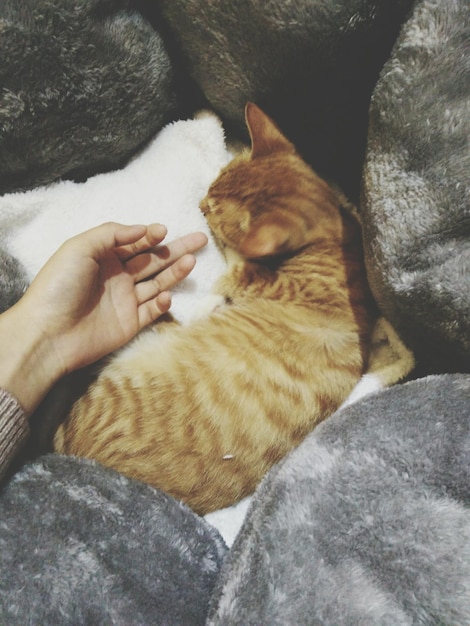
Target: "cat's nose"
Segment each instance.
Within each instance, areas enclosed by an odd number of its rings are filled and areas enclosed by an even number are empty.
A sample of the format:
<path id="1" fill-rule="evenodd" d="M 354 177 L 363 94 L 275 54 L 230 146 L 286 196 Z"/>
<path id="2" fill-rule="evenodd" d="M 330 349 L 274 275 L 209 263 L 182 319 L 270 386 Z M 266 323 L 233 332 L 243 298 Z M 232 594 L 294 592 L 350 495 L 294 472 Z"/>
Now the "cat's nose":
<path id="1" fill-rule="evenodd" d="M 202 211 L 203 215 L 205 215 L 209 212 L 210 208 L 208 203 L 206 199 L 205 198 L 200 201 L 199 206 L 200 210 Z"/>

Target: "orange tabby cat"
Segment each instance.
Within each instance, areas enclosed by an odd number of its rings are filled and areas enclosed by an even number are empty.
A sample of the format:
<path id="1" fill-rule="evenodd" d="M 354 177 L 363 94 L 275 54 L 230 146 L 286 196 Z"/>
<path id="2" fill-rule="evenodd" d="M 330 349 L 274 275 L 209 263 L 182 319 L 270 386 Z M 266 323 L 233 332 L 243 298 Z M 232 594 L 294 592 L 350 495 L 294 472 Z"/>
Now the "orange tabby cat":
<path id="1" fill-rule="evenodd" d="M 202 514 L 232 504 L 252 492 L 267 470 L 305 437 L 319 421 L 331 414 L 346 398 L 364 372 L 373 314 L 363 263 L 360 229 L 356 221 L 342 206 L 343 199 L 310 169 L 272 121 L 255 104 L 247 104 L 246 117 L 253 148 L 228 164 L 211 187 L 200 205 L 217 240 L 226 251 L 230 266 L 217 288 L 227 303 L 186 327 L 161 321 L 111 358 L 85 394 L 74 405 L 68 417 L 55 434 L 54 447 L 58 452 L 93 458 L 110 467 L 158 487 L 180 499 Z"/>

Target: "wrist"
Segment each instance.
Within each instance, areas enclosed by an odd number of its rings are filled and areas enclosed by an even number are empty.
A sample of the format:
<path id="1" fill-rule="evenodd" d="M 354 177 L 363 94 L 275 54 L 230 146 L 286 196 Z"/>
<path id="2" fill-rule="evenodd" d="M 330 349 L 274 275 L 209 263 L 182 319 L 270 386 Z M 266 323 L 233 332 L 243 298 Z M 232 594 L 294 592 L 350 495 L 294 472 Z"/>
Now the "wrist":
<path id="1" fill-rule="evenodd" d="M 62 368 L 60 362 L 46 333 L 35 323 L 34 312 L 28 310 L 27 304 L 23 299 L 0 316 L 0 343 L 2 350 L 0 361 L 0 386 L 12 394 L 20 403 L 27 414 L 31 414 L 52 386 L 62 376 Z"/>

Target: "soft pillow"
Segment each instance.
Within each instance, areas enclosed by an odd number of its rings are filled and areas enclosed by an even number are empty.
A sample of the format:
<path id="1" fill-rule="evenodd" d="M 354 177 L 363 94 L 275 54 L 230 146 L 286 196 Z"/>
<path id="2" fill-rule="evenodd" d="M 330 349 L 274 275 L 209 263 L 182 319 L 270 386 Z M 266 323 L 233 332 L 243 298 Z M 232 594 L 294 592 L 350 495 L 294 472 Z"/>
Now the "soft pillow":
<path id="1" fill-rule="evenodd" d="M 384 69 L 372 99 L 366 164 L 364 174 L 362 211 L 367 269 L 372 289 L 382 311 L 414 351 L 422 372 L 470 371 L 470 83 L 470 52 L 469 41 L 470 7 L 468 0 L 445 2 L 422 0 L 416 4 L 413 15 L 405 25 L 392 54 Z"/>

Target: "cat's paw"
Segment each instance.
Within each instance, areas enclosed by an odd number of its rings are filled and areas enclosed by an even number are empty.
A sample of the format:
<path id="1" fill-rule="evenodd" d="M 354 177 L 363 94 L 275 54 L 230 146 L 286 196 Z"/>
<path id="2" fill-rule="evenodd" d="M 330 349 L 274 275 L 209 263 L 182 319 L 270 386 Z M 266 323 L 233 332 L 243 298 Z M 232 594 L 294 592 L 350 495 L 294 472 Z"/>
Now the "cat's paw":
<path id="1" fill-rule="evenodd" d="M 219 294 L 210 294 L 203 297 L 196 305 L 191 313 L 190 318 L 190 322 L 204 318 L 210 315 L 214 311 L 219 308 L 225 305 L 226 303 L 225 297 Z"/>

